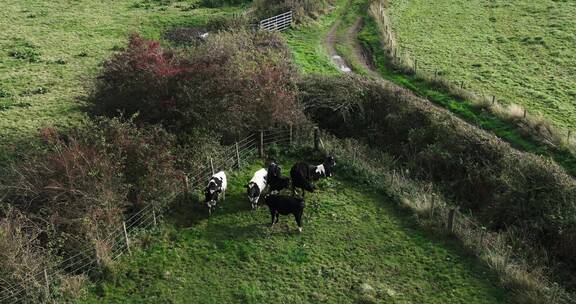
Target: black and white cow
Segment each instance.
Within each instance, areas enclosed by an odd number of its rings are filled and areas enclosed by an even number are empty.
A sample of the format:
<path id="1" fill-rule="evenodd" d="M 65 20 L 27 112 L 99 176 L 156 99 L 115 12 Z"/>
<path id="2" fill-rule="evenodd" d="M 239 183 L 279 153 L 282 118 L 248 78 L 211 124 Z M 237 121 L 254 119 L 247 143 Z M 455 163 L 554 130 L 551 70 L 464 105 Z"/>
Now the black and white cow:
<path id="1" fill-rule="evenodd" d="M 281 168 L 276 162 L 272 161 L 268 167 L 268 181 L 269 191 L 273 194 L 277 194 L 282 190 L 288 188 L 290 182 L 290 178 L 282 176 L 281 172 Z"/>
<path id="2" fill-rule="evenodd" d="M 267 195 L 265 198 L 265 202 L 269 209 L 271 214 L 272 220 L 271 226 L 272 226 L 279 221 L 279 215 L 286 215 L 293 214 L 295 218 L 298 227 L 298 231 L 302 233 L 302 219 L 303 213 L 305 206 L 305 201 L 301 198 L 278 195 Z"/>
<path id="3" fill-rule="evenodd" d="M 224 171 L 220 171 L 212 176 L 208 184 L 205 189 L 205 202 L 207 206 L 209 211 L 209 215 L 211 215 L 218 202 L 220 198 L 220 194 L 222 194 L 222 200 L 225 200 L 225 194 L 227 186 L 227 179 L 226 175 Z"/>
<path id="4" fill-rule="evenodd" d="M 333 169 L 336 164 L 334 157 L 329 156 L 325 158 L 323 163 L 317 166 L 312 166 L 306 163 L 300 162 L 295 164 L 291 169 L 290 173 L 292 180 L 292 191 L 294 196 L 296 192 L 296 188 L 300 188 L 302 191 L 302 196 L 305 197 L 305 191 L 312 192 L 316 189 L 312 181 L 316 181 L 322 178 L 331 177 Z"/>
<path id="5" fill-rule="evenodd" d="M 257 208 L 260 196 L 263 194 L 267 186 L 267 177 L 268 173 L 266 169 L 262 168 L 255 173 L 250 181 L 246 187 L 247 191 L 248 198 L 251 203 L 253 210 Z"/>

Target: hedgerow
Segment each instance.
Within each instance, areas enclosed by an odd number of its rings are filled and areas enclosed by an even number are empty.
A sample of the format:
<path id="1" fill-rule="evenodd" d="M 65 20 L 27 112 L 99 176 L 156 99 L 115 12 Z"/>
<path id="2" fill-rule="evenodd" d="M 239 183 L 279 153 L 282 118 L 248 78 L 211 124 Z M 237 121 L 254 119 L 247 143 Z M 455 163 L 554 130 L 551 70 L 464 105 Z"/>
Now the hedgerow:
<path id="1" fill-rule="evenodd" d="M 576 181 L 554 162 L 543 157 L 518 151 L 496 137 L 478 129 L 398 87 L 352 76 L 333 78 L 312 76 L 300 81 L 301 97 L 311 118 L 323 128 L 340 137 L 361 139 L 370 145 L 393 155 L 413 177 L 438 184 L 445 194 L 459 203 L 461 208 L 473 211 L 489 229 L 497 231 L 506 227 L 515 227 L 525 235 L 525 242 L 535 248 L 546 248 L 552 266 L 555 261 L 575 267 L 576 209 Z"/>

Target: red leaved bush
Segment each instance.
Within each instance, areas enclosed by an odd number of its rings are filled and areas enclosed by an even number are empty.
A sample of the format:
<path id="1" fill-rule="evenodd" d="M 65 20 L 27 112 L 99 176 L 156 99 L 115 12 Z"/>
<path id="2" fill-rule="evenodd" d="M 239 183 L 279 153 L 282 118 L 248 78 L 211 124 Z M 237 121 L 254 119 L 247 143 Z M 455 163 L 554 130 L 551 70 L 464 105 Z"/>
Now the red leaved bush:
<path id="1" fill-rule="evenodd" d="M 169 131 L 179 134 L 188 133 L 195 129 L 207 129 L 231 138 L 259 128 L 305 121 L 302 110 L 297 102 L 294 81 L 295 70 L 290 60 L 290 54 L 275 33 L 263 33 L 235 32 L 212 35 L 207 42 L 185 52 L 163 48 L 157 42 L 145 40 L 137 35 L 132 36 L 127 49 L 107 61 L 90 100 L 95 114 L 113 116 L 123 113 L 128 116 L 139 112 L 137 121 L 153 124 L 162 123 Z"/>

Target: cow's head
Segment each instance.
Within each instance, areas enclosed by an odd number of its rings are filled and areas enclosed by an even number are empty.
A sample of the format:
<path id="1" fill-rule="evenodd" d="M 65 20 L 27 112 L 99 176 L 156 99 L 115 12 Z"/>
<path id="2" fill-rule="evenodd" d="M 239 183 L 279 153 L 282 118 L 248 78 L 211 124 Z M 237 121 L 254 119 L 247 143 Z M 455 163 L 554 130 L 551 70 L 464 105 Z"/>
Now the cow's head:
<path id="1" fill-rule="evenodd" d="M 257 204 L 258 200 L 260 196 L 261 192 L 258 186 L 253 181 L 246 186 L 247 190 L 247 193 L 249 201 L 253 204 Z"/>
<path id="2" fill-rule="evenodd" d="M 323 163 L 325 171 L 325 173 L 327 177 L 331 177 L 332 175 L 333 168 L 336 166 L 336 162 L 334 157 L 330 155 L 326 157 Z"/>
<path id="3" fill-rule="evenodd" d="M 281 167 L 274 161 L 272 161 L 268 167 L 267 172 L 267 176 L 268 178 L 273 177 L 280 177 L 281 175 Z"/>
<path id="4" fill-rule="evenodd" d="M 221 189 L 218 185 L 214 179 L 212 179 L 209 183 L 205 189 L 204 193 L 205 195 L 205 203 L 209 205 L 210 206 L 215 205 L 218 200 Z"/>

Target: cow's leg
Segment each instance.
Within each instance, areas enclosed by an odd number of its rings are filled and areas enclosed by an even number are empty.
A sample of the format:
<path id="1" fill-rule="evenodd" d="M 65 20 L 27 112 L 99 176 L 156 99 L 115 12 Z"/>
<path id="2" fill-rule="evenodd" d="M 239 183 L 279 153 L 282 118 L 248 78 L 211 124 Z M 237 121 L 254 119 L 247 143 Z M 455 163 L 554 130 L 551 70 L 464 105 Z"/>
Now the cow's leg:
<path id="1" fill-rule="evenodd" d="M 303 211 L 301 211 L 295 214 L 295 218 L 298 228 L 299 232 L 302 232 L 302 217 Z"/>
<path id="2" fill-rule="evenodd" d="M 278 210 L 275 214 L 276 219 L 275 222 L 276 223 L 280 222 L 279 221 L 279 214 Z"/>
<path id="3" fill-rule="evenodd" d="M 274 226 L 275 222 L 275 212 L 271 209 L 270 211 L 272 220 L 271 225 L 271 227 Z"/>

